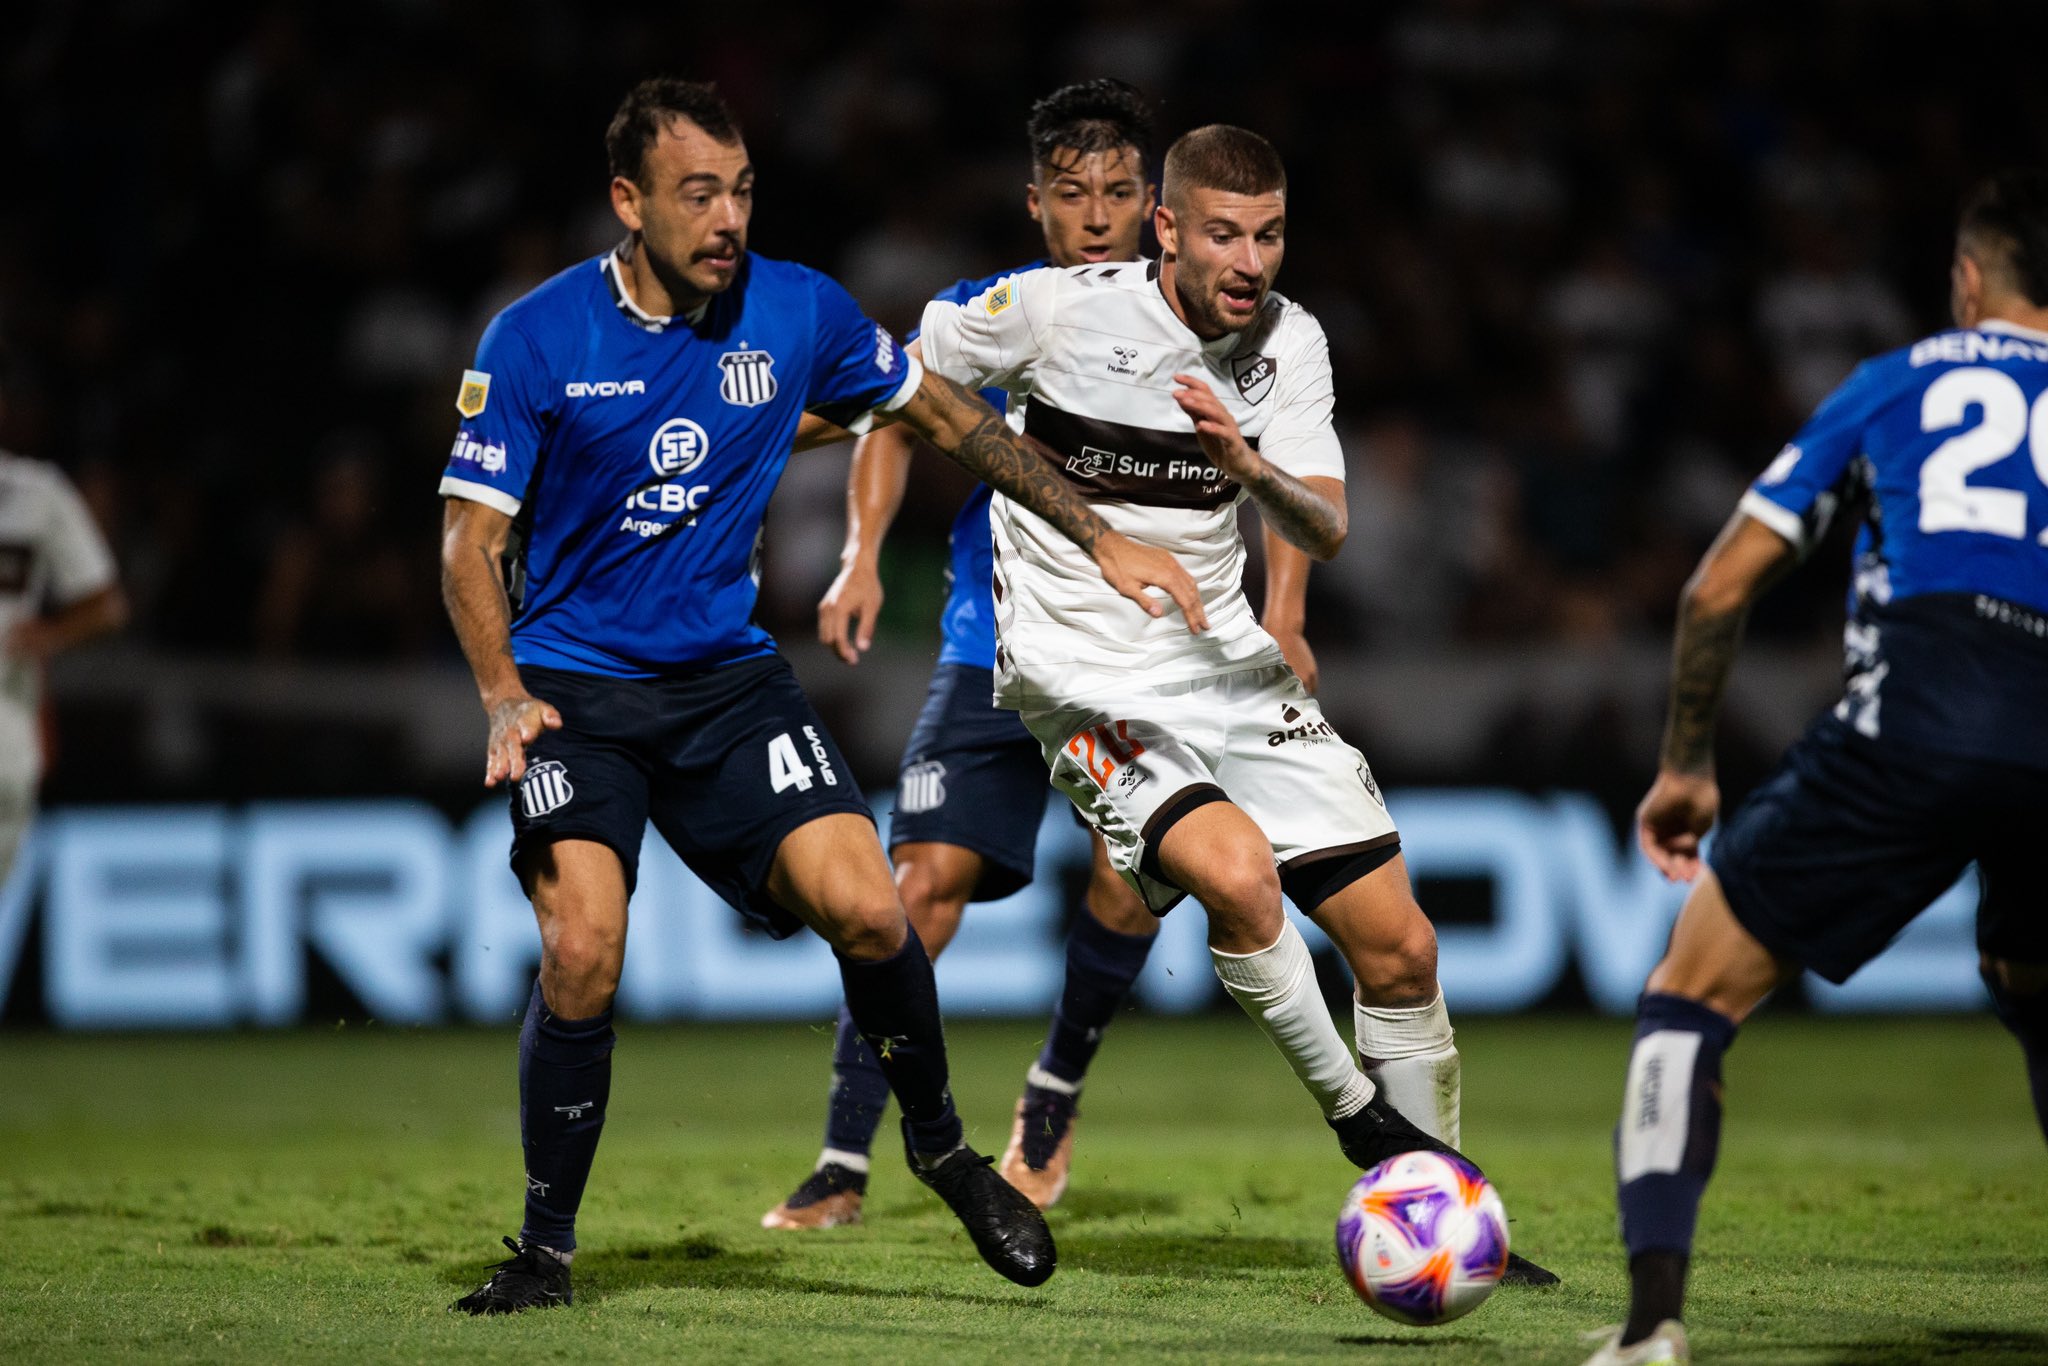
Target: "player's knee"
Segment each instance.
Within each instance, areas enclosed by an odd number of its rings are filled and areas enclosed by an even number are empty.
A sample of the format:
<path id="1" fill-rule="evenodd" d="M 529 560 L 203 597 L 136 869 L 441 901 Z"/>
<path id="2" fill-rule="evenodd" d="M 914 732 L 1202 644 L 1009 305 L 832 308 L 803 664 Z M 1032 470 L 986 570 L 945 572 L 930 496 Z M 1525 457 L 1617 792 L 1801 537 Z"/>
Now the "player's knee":
<path id="1" fill-rule="evenodd" d="M 1275 866 L 1263 850 L 1222 851 L 1202 871 L 1196 894 L 1209 913 L 1212 925 L 1234 931 L 1234 937 L 1260 938 L 1260 947 L 1278 936 L 1283 919 L 1280 882 Z"/>
<path id="2" fill-rule="evenodd" d="M 1086 897 L 1088 911 L 1098 923 L 1117 933 L 1132 936 L 1147 936 L 1158 932 L 1160 920 L 1131 889 L 1114 872 L 1092 877 Z"/>
<path id="3" fill-rule="evenodd" d="M 909 934 L 909 923 L 900 902 L 893 896 L 886 897 L 862 897 L 834 910 L 829 921 L 820 927 L 821 932 L 838 954 L 847 959 L 870 962 L 888 958 L 903 948 Z"/>
<path id="4" fill-rule="evenodd" d="M 547 984 L 549 1005 L 560 1014 L 580 1019 L 607 1008 L 616 992 L 622 969 L 624 950 L 624 927 L 581 920 L 557 925 L 544 943 L 543 976 Z"/>
<path id="5" fill-rule="evenodd" d="M 922 860 L 907 860 L 898 865 L 896 883 L 903 909 L 931 953 L 939 952 L 958 930 L 972 887 L 959 885 L 960 879 L 949 876 Z"/>
<path id="6" fill-rule="evenodd" d="M 1426 1004 L 1437 996 L 1437 942 L 1432 925 L 1417 907 L 1382 948 L 1352 965 L 1362 999 L 1371 1004 L 1387 1005 Z"/>

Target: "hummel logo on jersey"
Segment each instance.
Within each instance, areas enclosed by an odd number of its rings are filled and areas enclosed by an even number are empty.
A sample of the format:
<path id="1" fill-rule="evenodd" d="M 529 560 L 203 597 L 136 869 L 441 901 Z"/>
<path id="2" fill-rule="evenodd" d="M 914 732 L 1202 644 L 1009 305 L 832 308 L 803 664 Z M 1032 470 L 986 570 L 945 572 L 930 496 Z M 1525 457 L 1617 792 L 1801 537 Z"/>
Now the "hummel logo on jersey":
<path id="1" fill-rule="evenodd" d="M 1116 453 L 1085 445 L 1078 455 L 1069 457 L 1067 464 L 1068 472 L 1084 478 L 1097 477 L 1110 473 L 1116 460 Z"/>
<path id="2" fill-rule="evenodd" d="M 720 388 L 721 397 L 729 404 L 746 407 L 760 406 L 771 400 L 777 392 L 777 384 L 772 374 L 773 356 L 764 351 L 746 349 L 744 341 L 741 349 L 724 353 L 718 363 L 722 373 Z"/>
<path id="3" fill-rule="evenodd" d="M 930 761 L 914 765 L 904 770 L 899 783 L 898 810 L 913 814 L 933 810 L 944 804 L 946 797 L 944 782 L 946 771 L 942 762 Z"/>
<path id="4" fill-rule="evenodd" d="M 564 393 L 567 398 L 598 397 L 644 394 L 646 389 L 643 381 L 635 379 L 623 381 L 569 382 Z"/>
<path id="5" fill-rule="evenodd" d="M 1124 375 L 1135 375 L 1134 364 L 1139 354 L 1134 347 L 1116 346 L 1112 348 L 1113 359 L 1107 365 L 1109 373 Z"/>
<path id="6" fill-rule="evenodd" d="M 519 786 L 524 814 L 529 820 L 545 815 L 567 804 L 574 797 L 574 788 L 567 776 L 565 767 L 560 761 L 545 761 L 528 768 Z"/>
<path id="7" fill-rule="evenodd" d="M 709 453 L 708 438 L 703 428 L 688 418 L 669 419 L 657 429 L 649 443 L 649 460 L 655 474 L 665 479 L 672 479 L 691 472 L 704 462 Z"/>
<path id="8" fill-rule="evenodd" d="M 1259 353 L 1231 359 L 1231 368 L 1239 395 L 1248 404 L 1257 405 L 1270 391 L 1277 373 L 1277 361 Z"/>

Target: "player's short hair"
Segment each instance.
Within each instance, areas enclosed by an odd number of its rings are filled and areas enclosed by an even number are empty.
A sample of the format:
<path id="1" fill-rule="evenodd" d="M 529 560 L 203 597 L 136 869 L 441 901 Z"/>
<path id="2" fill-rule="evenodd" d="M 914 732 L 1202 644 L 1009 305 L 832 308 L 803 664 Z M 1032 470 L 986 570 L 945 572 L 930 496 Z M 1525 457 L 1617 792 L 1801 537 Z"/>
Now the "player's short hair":
<path id="1" fill-rule="evenodd" d="M 676 118 L 688 119 L 717 142 L 729 146 L 739 143 L 742 135 L 737 118 L 713 82 L 688 80 L 672 77 L 656 77 L 641 81 L 626 94 L 607 129 L 605 138 L 610 174 L 641 184 L 646 156 L 656 143 L 662 130 Z"/>
<path id="2" fill-rule="evenodd" d="M 1998 261 L 1980 263 L 1994 268 L 2000 264 L 2010 275 L 2011 284 L 2035 306 L 2048 306 L 2048 173 L 2027 169 L 1999 171 L 1978 184 L 1965 202 L 1958 234 L 1963 242 L 1998 257 Z"/>
<path id="3" fill-rule="evenodd" d="M 1235 194 L 1254 195 L 1286 191 L 1286 171 L 1277 150 L 1263 137 L 1246 129 L 1214 123 L 1185 133 L 1169 147 L 1164 161 L 1162 193 L 1169 205 L 1193 189 L 1213 189 Z"/>
<path id="4" fill-rule="evenodd" d="M 1032 107 L 1026 127 L 1034 170 L 1055 169 L 1052 159 L 1062 149 L 1084 155 L 1133 147 L 1142 161 L 1149 151 L 1152 135 L 1152 115 L 1149 103 L 1136 87 L 1115 78 L 1097 78 L 1068 84 L 1039 99 Z"/>

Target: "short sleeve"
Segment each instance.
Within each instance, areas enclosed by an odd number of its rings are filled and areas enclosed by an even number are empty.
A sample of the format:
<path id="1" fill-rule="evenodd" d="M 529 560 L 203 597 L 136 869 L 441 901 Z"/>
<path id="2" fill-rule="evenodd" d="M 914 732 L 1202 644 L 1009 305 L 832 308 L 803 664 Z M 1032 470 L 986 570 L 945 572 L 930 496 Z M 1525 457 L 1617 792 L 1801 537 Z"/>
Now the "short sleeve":
<path id="1" fill-rule="evenodd" d="M 1813 415 L 1749 488 L 1738 504 L 1739 510 L 1770 528 L 1803 554 L 1824 532 L 1840 500 L 1841 487 L 1853 460 L 1862 453 L 1866 429 L 1884 393 L 1878 362 L 1865 362 L 1820 404 Z"/>
<path id="2" fill-rule="evenodd" d="M 547 370 L 539 349 L 526 332 L 502 313 L 488 327 L 478 345 L 475 368 L 464 372 L 455 405 L 462 423 L 449 454 L 439 493 L 478 502 L 511 516 L 519 513 L 545 431 L 549 393 Z"/>
<path id="3" fill-rule="evenodd" d="M 1051 271 L 1031 271 L 1002 277 L 979 294 L 961 303 L 935 299 L 924 311 L 920 332 L 921 350 L 926 365 L 936 373 L 972 389 L 997 388 L 1013 394 L 1028 393 L 1039 355 L 1039 340 L 1049 323 L 1059 274 Z"/>
<path id="4" fill-rule="evenodd" d="M 68 480 L 52 469 L 49 484 L 50 506 L 45 549 L 48 559 L 50 596 L 58 607 L 68 606 L 115 586 L 116 566 L 111 551 L 79 494 Z"/>
<path id="5" fill-rule="evenodd" d="M 1260 435 L 1259 453 L 1276 467 L 1297 478 L 1320 477 L 1343 480 L 1345 476 L 1341 445 L 1334 429 L 1334 388 L 1327 341 L 1319 326 L 1309 320 L 1303 340 L 1278 360 L 1279 372 L 1274 377 L 1274 391 L 1270 400 L 1279 405 Z"/>
<path id="6" fill-rule="evenodd" d="M 857 435 L 871 429 L 875 414 L 895 411 L 909 401 L 921 384 L 923 370 L 887 330 L 869 319 L 848 291 L 825 275 L 814 273 L 816 350 L 810 389 L 805 409 Z"/>

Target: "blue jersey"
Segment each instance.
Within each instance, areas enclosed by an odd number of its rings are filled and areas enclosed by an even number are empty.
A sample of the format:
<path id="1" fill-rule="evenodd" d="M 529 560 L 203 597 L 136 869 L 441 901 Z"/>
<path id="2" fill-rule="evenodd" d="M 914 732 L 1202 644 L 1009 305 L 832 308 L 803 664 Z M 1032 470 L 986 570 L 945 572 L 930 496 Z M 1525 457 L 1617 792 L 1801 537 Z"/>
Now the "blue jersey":
<path id="1" fill-rule="evenodd" d="M 806 409 L 857 432 L 913 395 L 923 372 L 835 281 L 806 267 L 747 254 L 732 286 L 691 318 L 653 319 L 633 305 L 610 254 L 568 269 L 506 308 L 487 328 L 456 405 L 464 419 L 441 483 L 442 494 L 472 499 L 514 516 L 524 535 L 524 588 L 510 631 L 515 662 L 627 678 L 650 678 L 772 653 L 773 640 L 752 620 L 758 585 L 757 545 L 767 504 L 789 457 L 795 427 Z"/>
<path id="2" fill-rule="evenodd" d="M 993 671 L 996 647 L 993 596 L 993 547 L 989 516 L 992 489 L 979 483 L 955 517 L 949 537 L 948 595 L 941 621 L 943 641 L 939 664 L 963 664 Z M 1006 277 L 1050 265 L 1043 259 L 1018 268 L 975 280 L 961 280 L 935 296 L 935 301 L 963 304 Z M 999 413 L 1007 413 L 1009 395 L 999 388 L 982 389 L 979 395 Z"/>
<path id="3" fill-rule="evenodd" d="M 1947 331 L 1861 365 L 1825 402 L 1746 494 L 1741 508 L 1804 550 L 1840 500 L 1864 502 L 1845 639 L 1848 687 L 1835 715 L 1866 735 L 1947 754 L 2048 769 L 2048 335 L 1993 320 L 1976 329 Z"/>

